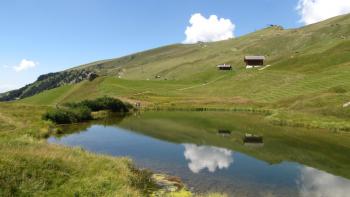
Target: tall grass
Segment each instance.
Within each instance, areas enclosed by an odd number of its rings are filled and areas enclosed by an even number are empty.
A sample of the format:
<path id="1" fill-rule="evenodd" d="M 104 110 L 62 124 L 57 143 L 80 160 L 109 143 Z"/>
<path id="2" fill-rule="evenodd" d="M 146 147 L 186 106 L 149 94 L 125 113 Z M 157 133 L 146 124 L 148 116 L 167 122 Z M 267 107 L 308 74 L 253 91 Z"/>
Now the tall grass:
<path id="1" fill-rule="evenodd" d="M 52 123 L 41 120 L 41 115 L 49 108 L 45 107 L 8 103 L 0 103 L 0 196 L 121 196 L 147 196 L 154 188 L 149 172 L 135 168 L 130 160 L 126 158 L 118 158 L 92 154 L 79 148 L 67 148 L 60 146 L 48 144 L 41 139 L 52 132 Z"/>

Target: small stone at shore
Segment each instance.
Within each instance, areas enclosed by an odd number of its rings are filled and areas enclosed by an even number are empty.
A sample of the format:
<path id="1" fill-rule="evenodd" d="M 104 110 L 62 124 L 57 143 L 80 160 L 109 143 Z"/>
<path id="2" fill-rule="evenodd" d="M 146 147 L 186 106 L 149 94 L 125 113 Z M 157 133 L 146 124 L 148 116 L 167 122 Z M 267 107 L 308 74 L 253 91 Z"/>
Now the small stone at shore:
<path id="1" fill-rule="evenodd" d="M 182 182 L 180 178 L 175 176 L 170 176 L 163 174 L 154 174 L 153 173 L 152 178 L 156 184 L 161 188 L 151 195 L 155 197 L 165 196 L 169 196 L 167 195 L 174 196 L 179 196 L 188 197 L 192 196 L 192 193 L 189 191 L 188 190 Z"/>
<path id="2" fill-rule="evenodd" d="M 350 102 L 346 102 L 348 103 L 343 104 L 343 108 L 349 107 L 350 106 Z"/>

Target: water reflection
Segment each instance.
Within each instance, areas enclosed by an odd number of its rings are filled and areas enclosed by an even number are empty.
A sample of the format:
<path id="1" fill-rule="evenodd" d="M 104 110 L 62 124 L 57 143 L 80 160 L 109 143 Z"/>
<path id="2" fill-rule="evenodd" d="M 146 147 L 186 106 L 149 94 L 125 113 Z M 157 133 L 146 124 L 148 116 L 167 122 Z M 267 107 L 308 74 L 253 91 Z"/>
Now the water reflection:
<path id="1" fill-rule="evenodd" d="M 226 112 L 146 112 L 138 116 L 130 116 L 123 119 L 120 118 L 74 125 L 63 130 L 64 134 L 73 133 L 69 135 L 59 135 L 60 138 L 49 138 L 48 142 L 82 147 L 93 152 L 121 156 L 129 156 L 138 167 L 151 169 L 156 172 L 163 172 L 173 175 L 182 177 L 186 184 L 197 192 L 221 192 L 226 193 L 230 196 L 280 196 L 287 197 L 291 196 L 312 197 L 341 197 L 348 196 L 350 185 L 348 180 L 328 174 L 329 173 L 349 178 L 350 174 L 349 170 L 350 158 L 346 153 L 350 151 L 350 136 L 346 135 L 339 136 L 333 133 L 295 128 L 273 126 L 264 122 L 263 118 L 255 117 L 251 114 L 246 115 Z M 257 134 L 264 137 L 260 143 L 242 143 L 242 136 L 253 137 Z M 306 166 L 316 166 L 318 170 Z M 247 136 L 248 131 L 253 134 Z M 261 147 L 256 149 L 250 146 Z M 206 146 L 194 144 L 206 144 Z"/>
<path id="2" fill-rule="evenodd" d="M 233 162 L 233 155 L 232 151 L 222 148 L 215 147 L 211 146 L 199 146 L 192 144 L 184 144 L 185 149 L 184 154 L 186 160 L 189 160 L 188 166 L 190 170 L 194 173 L 198 173 L 204 169 L 207 168 L 209 172 L 214 172 L 218 169 L 227 169 Z"/>
<path id="3" fill-rule="evenodd" d="M 325 172 L 309 167 L 302 167 L 301 172 L 300 183 L 300 196 L 303 197 L 348 197 L 350 194 L 350 181 L 340 177 L 335 176 Z"/>

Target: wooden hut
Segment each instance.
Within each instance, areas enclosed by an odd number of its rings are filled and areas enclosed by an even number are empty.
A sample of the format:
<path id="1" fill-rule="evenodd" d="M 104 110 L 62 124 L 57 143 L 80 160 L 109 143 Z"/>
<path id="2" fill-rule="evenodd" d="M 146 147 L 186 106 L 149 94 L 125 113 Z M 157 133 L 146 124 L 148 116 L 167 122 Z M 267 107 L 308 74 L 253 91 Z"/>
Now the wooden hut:
<path id="1" fill-rule="evenodd" d="M 260 67 L 264 66 L 265 56 L 246 56 L 244 57 L 244 61 L 246 64 L 246 68 L 249 68 Z"/>
<path id="2" fill-rule="evenodd" d="M 217 65 L 217 68 L 220 70 L 232 70 L 232 66 L 228 64 L 223 64 L 221 65 Z"/>

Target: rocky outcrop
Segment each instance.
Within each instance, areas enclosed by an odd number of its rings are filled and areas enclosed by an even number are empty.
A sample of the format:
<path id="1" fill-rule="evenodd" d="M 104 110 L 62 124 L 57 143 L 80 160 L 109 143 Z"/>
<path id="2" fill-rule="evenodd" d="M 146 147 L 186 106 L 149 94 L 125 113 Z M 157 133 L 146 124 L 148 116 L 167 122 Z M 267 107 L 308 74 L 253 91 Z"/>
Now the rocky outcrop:
<path id="1" fill-rule="evenodd" d="M 39 76 L 37 80 L 33 83 L 27 85 L 19 89 L 0 94 L 0 101 L 8 101 L 20 99 L 32 96 L 41 92 L 62 86 L 62 85 L 78 83 L 84 80 L 89 80 L 91 81 L 98 77 L 98 76 L 95 72 L 86 70 L 71 70 L 69 71 L 65 71 L 61 72 L 51 73 Z"/>

